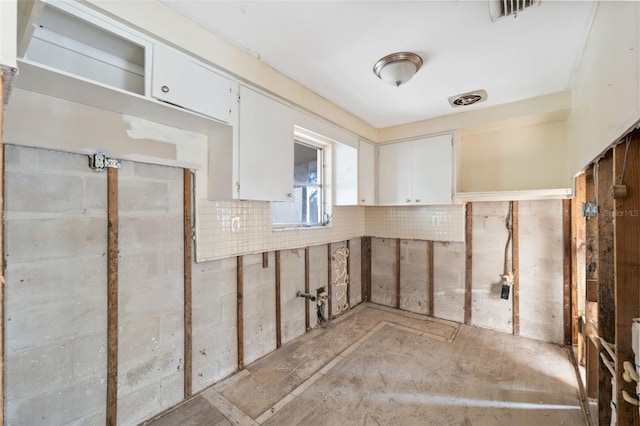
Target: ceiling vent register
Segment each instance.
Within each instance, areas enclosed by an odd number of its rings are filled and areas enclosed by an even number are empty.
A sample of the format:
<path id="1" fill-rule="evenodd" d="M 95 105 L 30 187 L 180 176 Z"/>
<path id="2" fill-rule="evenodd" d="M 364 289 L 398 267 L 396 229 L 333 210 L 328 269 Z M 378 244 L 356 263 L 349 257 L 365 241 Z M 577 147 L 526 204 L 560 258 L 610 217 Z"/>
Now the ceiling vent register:
<path id="1" fill-rule="evenodd" d="M 510 16 L 517 17 L 517 14 L 527 9 L 540 4 L 540 0 L 489 0 L 489 6 L 491 18 L 493 23 L 500 18 Z"/>

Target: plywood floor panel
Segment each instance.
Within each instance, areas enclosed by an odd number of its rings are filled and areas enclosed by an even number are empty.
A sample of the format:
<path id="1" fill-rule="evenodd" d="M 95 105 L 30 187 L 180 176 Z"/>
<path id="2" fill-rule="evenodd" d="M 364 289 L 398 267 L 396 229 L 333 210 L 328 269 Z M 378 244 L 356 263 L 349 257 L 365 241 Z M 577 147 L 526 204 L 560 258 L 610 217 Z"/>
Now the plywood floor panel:
<path id="1" fill-rule="evenodd" d="M 234 424 L 246 424 L 284 425 L 347 425 L 380 424 L 410 425 L 502 425 L 537 426 L 543 424 L 585 425 L 574 368 L 564 347 L 489 330 L 443 321 L 365 303 L 325 328 L 308 333 L 249 366 L 241 375 L 206 391 L 202 395 L 209 401 L 223 401 L 227 407 L 219 410 L 225 415 L 232 406 L 236 412 Z M 190 413 L 203 407 L 186 404 L 171 413 L 174 417 L 182 411 L 186 419 L 203 419 L 201 425 L 210 424 L 203 416 Z M 170 423 L 152 423 L 156 426 Z"/>

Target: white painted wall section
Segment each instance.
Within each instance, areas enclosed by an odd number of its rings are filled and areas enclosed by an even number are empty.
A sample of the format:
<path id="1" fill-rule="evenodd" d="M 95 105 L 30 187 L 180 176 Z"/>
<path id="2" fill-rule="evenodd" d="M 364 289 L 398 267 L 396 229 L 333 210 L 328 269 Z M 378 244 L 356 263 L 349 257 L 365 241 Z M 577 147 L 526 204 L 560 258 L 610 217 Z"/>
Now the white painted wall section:
<path id="1" fill-rule="evenodd" d="M 570 118 L 570 135 L 569 158 L 571 175 L 575 175 L 614 142 L 640 119 L 640 2 L 615 2 L 603 1 L 599 4 L 572 86 L 573 103 Z"/>
<path id="2" fill-rule="evenodd" d="M 0 3 L 0 65 L 12 68 L 16 68 L 17 42 L 17 0 L 2 0 Z"/>

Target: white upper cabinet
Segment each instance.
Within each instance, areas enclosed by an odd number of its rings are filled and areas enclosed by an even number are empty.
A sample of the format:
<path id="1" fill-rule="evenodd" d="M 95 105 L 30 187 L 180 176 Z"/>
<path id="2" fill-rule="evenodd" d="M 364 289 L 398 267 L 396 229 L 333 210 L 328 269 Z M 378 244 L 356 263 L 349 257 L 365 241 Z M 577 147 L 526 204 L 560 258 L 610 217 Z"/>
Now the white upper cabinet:
<path id="1" fill-rule="evenodd" d="M 363 205 L 375 205 L 375 147 L 370 143 L 361 140 L 359 141 L 358 160 L 358 177 L 359 199 L 358 204 Z"/>
<path id="2" fill-rule="evenodd" d="M 453 151 L 451 135 L 447 134 L 404 142 L 383 145 L 378 148 L 379 160 L 378 187 L 379 205 L 418 205 L 451 204 L 452 200 L 453 159 Z"/>
<path id="3" fill-rule="evenodd" d="M 413 141 L 412 167 L 413 173 L 413 199 L 416 204 L 451 204 L 453 187 L 453 148 L 451 135 L 447 134 Z"/>
<path id="4" fill-rule="evenodd" d="M 351 146 L 335 142 L 334 147 L 335 186 L 335 205 L 358 205 L 358 149 Z"/>
<path id="5" fill-rule="evenodd" d="M 291 108 L 275 100 L 241 85 L 240 89 L 239 126 L 239 182 L 239 199 L 273 201 L 292 201 L 293 193 L 294 135 L 293 114 Z"/>
<path id="6" fill-rule="evenodd" d="M 411 143 L 406 142 L 383 145 L 378 148 L 379 162 L 378 185 L 378 203 L 381 205 L 407 205 L 413 203 L 412 190 L 412 148 Z"/>
<path id="7" fill-rule="evenodd" d="M 154 45 L 151 95 L 156 99 L 191 110 L 227 123 L 230 122 L 232 97 L 232 81 L 217 73 L 211 68 L 191 57 L 173 48 L 158 43 Z"/>

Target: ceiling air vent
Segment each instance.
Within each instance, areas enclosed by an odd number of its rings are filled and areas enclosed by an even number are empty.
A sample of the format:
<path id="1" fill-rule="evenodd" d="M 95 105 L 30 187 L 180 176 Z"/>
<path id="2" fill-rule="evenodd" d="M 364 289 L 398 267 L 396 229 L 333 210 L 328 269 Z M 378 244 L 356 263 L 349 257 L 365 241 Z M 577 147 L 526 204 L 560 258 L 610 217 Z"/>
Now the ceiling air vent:
<path id="1" fill-rule="evenodd" d="M 473 91 L 453 96 L 448 98 L 449 103 L 454 107 L 467 106 L 483 101 L 487 99 L 487 92 L 483 89 Z"/>
<path id="2" fill-rule="evenodd" d="M 489 7 L 492 21 L 495 22 L 497 19 L 508 16 L 512 16 L 516 17 L 518 13 L 526 9 L 540 4 L 540 0 L 489 0 Z"/>

